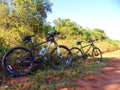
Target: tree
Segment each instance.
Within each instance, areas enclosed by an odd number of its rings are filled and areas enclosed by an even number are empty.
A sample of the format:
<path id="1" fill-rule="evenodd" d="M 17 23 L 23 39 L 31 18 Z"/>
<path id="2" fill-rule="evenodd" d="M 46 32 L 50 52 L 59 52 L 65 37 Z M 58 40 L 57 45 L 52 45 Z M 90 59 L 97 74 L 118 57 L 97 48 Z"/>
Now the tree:
<path id="1" fill-rule="evenodd" d="M 52 12 L 51 5 L 52 7 L 52 3 L 49 2 L 49 0 L 12 0 L 11 3 L 10 7 L 6 8 L 9 10 L 5 10 L 8 12 L 7 15 L 5 15 L 5 19 L 3 20 L 6 20 L 5 23 L 2 23 L 3 26 L 3 24 L 9 26 L 9 30 L 11 28 L 16 28 L 18 29 L 20 27 L 28 27 L 32 29 L 33 31 L 33 32 L 37 33 L 41 31 L 39 30 L 40 28 L 43 32 L 43 28 L 45 25 L 46 20 L 45 19 L 47 18 L 47 14 L 50 12 Z M 1 15 L 4 17 L 4 15 L 0 14 Z M 7 4 L 8 6 L 8 2 L 6 2 Z M 4 13 L 3 11 L 3 14 L 6 14 Z M 0 9 L 1 11 L 1 7 Z"/>
<path id="2" fill-rule="evenodd" d="M 91 40 L 92 39 L 93 39 L 97 38 L 101 40 L 108 39 L 107 35 L 106 34 L 102 29 L 96 29 L 98 28 L 91 30 L 89 30 Z"/>
<path id="3" fill-rule="evenodd" d="M 0 2 L 0 27 L 2 28 L 6 28 L 7 26 L 7 22 L 9 10 L 8 9 L 8 4 L 4 1 L 5 2 L 1 1 Z"/>
<path id="4" fill-rule="evenodd" d="M 62 32 L 62 36 L 66 38 L 66 37 L 70 37 L 69 38 L 73 36 L 75 37 L 79 35 L 81 38 L 82 33 L 83 35 L 84 29 L 82 27 L 69 19 L 64 19 L 58 18 L 52 22 L 55 24 L 55 28 L 61 32 Z"/>
<path id="5" fill-rule="evenodd" d="M 82 27 L 69 19 L 64 19 L 58 18 L 52 22 L 55 24 L 55 28 L 61 32 L 62 32 L 62 33 L 61 37 L 62 36 L 65 38 L 69 37 L 70 38 L 78 39 L 79 38 L 84 40 L 88 40 L 97 38 L 101 40 L 106 39 L 108 38 L 103 30 L 99 29 L 94 29 L 90 30 L 89 28 L 89 30 Z"/>
<path id="6" fill-rule="evenodd" d="M 49 23 L 48 25 L 46 21 L 46 20 L 48 13 L 52 11 L 51 6 L 53 5 L 48 1 L 50 0 L 0 0 L 0 34 L 1 32 L 0 37 L 1 38 L 6 42 L 4 42 L 4 46 L 8 44 L 10 41 L 10 45 L 21 45 L 22 39 L 26 34 L 36 34 L 42 36 L 44 36 L 44 34 L 50 27 Z M 7 1 L 11 1 L 10 3 Z"/>

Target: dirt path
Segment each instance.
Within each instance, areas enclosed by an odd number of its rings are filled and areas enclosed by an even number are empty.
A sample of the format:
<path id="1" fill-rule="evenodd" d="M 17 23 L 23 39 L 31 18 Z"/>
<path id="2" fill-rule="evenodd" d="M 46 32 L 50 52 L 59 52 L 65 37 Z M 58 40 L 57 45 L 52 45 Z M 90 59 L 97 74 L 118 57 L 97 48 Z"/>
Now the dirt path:
<path id="1" fill-rule="evenodd" d="M 120 58 L 115 58 L 113 59 L 112 59 L 107 62 L 106 63 L 105 67 L 100 70 L 101 72 L 102 73 L 98 76 L 92 76 L 92 75 L 87 78 L 83 79 L 84 80 L 79 79 L 76 87 L 75 90 L 120 90 Z"/>

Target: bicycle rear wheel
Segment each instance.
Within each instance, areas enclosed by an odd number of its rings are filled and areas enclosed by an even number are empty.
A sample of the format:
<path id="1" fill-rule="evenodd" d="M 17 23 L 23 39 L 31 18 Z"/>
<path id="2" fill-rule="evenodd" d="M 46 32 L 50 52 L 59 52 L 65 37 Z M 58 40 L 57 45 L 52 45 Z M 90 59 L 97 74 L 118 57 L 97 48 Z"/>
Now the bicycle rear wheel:
<path id="1" fill-rule="evenodd" d="M 50 65 L 55 69 L 64 69 L 68 68 L 71 64 L 72 58 L 72 54 L 70 50 L 65 46 L 61 45 L 58 45 L 60 46 L 55 48 L 51 51 L 49 61 L 50 61 Z"/>
<path id="2" fill-rule="evenodd" d="M 102 60 L 102 53 L 100 49 L 96 47 L 94 49 L 93 47 L 92 56 L 94 61 L 98 63 L 100 63 Z"/>
<path id="3" fill-rule="evenodd" d="M 24 76 L 28 74 L 32 69 L 34 64 L 33 59 L 34 61 L 34 58 L 31 52 L 32 51 L 30 51 L 27 49 L 23 47 L 16 47 L 12 49 L 7 52 L 4 56 L 2 60 L 2 65 L 5 71 L 9 74 L 13 76 L 19 77 L 20 76 Z"/>

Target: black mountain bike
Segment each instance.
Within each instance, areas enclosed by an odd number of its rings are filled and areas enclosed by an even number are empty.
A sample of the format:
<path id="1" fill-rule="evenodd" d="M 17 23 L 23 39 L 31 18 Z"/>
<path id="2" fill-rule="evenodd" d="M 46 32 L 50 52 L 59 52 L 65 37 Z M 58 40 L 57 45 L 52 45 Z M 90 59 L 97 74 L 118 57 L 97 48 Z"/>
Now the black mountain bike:
<path id="1" fill-rule="evenodd" d="M 53 43 L 54 43 L 54 47 L 55 46 L 49 54 L 49 60 L 48 58 L 50 66 L 54 69 L 64 69 L 69 67 L 71 63 L 72 59 L 72 54 L 71 52 L 66 46 L 62 45 L 58 45 L 54 38 L 54 36 L 59 34 L 60 33 L 55 30 L 51 30 L 53 31 L 48 32 L 48 36 L 45 41 L 38 44 L 34 44 L 31 38 L 35 36 L 34 35 L 28 36 L 25 37 L 23 41 L 26 43 L 29 42 L 31 42 L 31 46 L 30 49 L 23 47 L 15 47 L 6 52 L 6 53 L 3 58 L 2 61 L 2 65 L 5 71 L 9 74 L 13 76 L 18 76 L 16 77 L 23 76 L 24 76 L 28 74 L 32 69 L 35 63 L 37 63 L 41 64 L 46 57 L 46 53 L 51 45 Z M 36 49 L 39 46 L 45 43 L 47 43 L 48 41 L 48 45 L 47 46 L 42 48 L 39 53 L 39 57 L 36 57 L 36 53 L 38 56 L 38 53 Z"/>
<path id="2" fill-rule="evenodd" d="M 74 61 L 79 60 L 84 60 L 89 59 L 93 60 L 98 63 L 100 63 L 102 60 L 102 53 L 100 49 L 94 45 L 94 41 L 95 41 L 99 40 L 97 39 L 93 40 L 89 40 L 88 43 L 90 44 L 82 46 L 82 42 L 84 41 L 79 41 L 78 40 L 77 45 L 80 45 L 80 48 L 76 47 L 72 47 L 71 50 L 71 51 L 73 55 L 73 59 Z M 83 48 L 88 47 L 88 49 L 86 50 Z M 92 50 L 90 54 L 90 52 L 91 48 Z"/>

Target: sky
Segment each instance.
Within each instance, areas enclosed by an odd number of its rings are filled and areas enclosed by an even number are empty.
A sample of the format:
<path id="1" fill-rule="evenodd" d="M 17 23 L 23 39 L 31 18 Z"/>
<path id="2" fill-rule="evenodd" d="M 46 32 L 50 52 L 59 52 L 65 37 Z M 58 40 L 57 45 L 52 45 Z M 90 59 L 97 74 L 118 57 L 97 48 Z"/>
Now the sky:
<path id="1" fill-rule="evenodd" d="M 75 22 L 81 26 L 85 28 L 93 29 L 96 28 L 103 29 L 108 37 L 111 39 L 118 40 L 120 40 L 120 0 L 50 0 L 51 3 L 53 3 L 52 9 L 52 13 L 49 13 L 47 18 L 48 19 L 46 20 L 52 24 L 53 20 L 60 18 L 64 19 L 66 18 L 70 19 L 70 20 Z"/>

